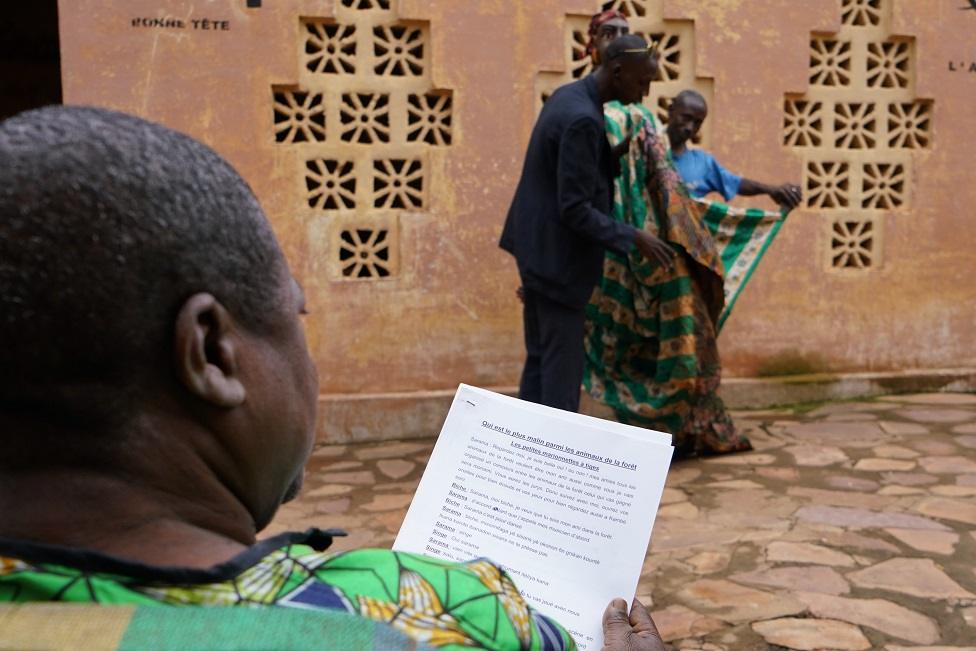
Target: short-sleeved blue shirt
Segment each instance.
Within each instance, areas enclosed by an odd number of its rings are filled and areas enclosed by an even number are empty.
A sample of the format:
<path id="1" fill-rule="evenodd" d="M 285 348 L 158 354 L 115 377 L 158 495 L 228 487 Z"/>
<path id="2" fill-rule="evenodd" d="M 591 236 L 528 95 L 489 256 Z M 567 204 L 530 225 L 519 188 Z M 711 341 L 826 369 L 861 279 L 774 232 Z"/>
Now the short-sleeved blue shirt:
<path id="1" fill-rule="evenodd" d="M 733 174 L 721 166 L 711 154 L 698 149 L 688 149 L 682 155 L 673 157 L 679 173 L 693 197 L 700 198 L 711 192 L 718 192 L 729 202 L 738 192 L 743 177 Z"/>

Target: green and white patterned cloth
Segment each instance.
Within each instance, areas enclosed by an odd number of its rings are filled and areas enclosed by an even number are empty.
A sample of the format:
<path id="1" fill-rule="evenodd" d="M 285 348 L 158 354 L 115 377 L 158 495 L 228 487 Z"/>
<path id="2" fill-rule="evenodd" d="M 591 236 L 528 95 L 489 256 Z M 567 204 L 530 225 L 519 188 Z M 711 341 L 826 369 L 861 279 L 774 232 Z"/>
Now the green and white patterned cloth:
<path id="1" fill-rule="evenodd" d="M 720 202 L 696 199 L 705 209 L 702 218 L 715 240 L 725 272 L 724 283 L 724 304 L 717 327 L 720 332 L 738 299 L 760 261 L 782 226 L 786 217 L 786 211 L 769 211 L 751 208 L 744 209 L 729 206 Z"/>
<path id="2" fill-rule="evenodd" d="M 666 241 L 676 253 L 670 269 L 651 264 L 635 251 L 626 256 L 607 253 L 603 276 L 587 308 L 585 389 L 597 400 L 611 407 L 620 421 L 672 433 L 679 454 L 710 454 L 752 449 L 748 440 L 737 432 L 717 392 L 721 373 L 716 337 L 758 263 L 782 225 L 782 214 L 756 210 L 739 210 L 720 203 L 696 201 L 690 197 L 675 168 L 665 137 L 651 112 L 642 106 L 612 103 L 605 106 L 607 135 L 614 146 L 631 136 L 630 149 L 615 184 L 613 218 L 649 232 Z"/>

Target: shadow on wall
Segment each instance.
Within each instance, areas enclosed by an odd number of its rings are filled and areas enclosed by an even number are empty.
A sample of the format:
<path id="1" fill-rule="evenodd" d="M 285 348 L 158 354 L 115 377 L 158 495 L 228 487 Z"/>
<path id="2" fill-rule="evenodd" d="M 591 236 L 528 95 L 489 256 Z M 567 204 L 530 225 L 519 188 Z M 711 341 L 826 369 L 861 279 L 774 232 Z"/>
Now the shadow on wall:
<path id="1" fill-rule="evenodd" d="M 57 0 L 35 0 L 31 2 L 4 3 L 3 18 L 0 22 L 0 119 L 4 119 L 25 110 L 51 104 L 61 103 L 62 98 Z"/>
<path id="2" fill-rule="evenodd" d="M 787 350 L 759 362 L 756 371 L 756 375 L 763 378 L 802 375 L 810 375 L 830 372 L 829 365 L 824 358 L 817 354 L 804 354 L 796 350 Z"/>

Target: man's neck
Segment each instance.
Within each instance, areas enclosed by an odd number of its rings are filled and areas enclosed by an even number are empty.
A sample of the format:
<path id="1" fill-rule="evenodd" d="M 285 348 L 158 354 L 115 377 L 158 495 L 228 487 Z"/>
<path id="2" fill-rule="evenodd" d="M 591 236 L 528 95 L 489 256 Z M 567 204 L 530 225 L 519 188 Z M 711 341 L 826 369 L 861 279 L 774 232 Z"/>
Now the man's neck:
<path id="1" fill-rule="evenodd" d="M 687 150 L 687 141 L 683 141 L 676 145 L 671 141 L 671 151 L 673 156 L 679 156 L 684 154 Z"/>
<path id="2" fill-rule="evenodd" d="M 596 82 L 599 99 L 601 105 L 618 99 L 613 86 L 612 73 L 608 66 L 599 66 L 592 74 Z"/>
<path id="3" fill-rule="evenodd" d="M 0 473 L 0 538 L 43 543 L 91 550 L 129 560 L 152 565 L 204 568 L 224 562 L 254 543 L 256 533 L 252 519 L 243 506 L 230 492 L 216 482 L 200 481 L 200 475 L 188 467 L 174 472 L 171 459 L 157 457 L 157 464 L 167 465 L 183 484 L 179 487 L 134 483 L 132 477 L 141 477 L 138 473 L 105 473 L 72 469 L 38 472 Z"/>

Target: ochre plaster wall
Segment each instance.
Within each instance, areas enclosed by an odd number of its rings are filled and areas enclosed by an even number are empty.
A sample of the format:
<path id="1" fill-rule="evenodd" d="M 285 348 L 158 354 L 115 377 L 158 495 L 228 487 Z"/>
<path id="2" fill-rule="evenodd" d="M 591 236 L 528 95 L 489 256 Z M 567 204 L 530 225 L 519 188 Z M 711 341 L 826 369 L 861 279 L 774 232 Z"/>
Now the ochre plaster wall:
<path id="1" fill-rule="evenodd" d="M 131 0 L 123 4 L 75 0 L 60 2 L 64 101 L 107 106 L 145 116 L 196 136 L 225 155 L 251 184 L 269 215 L 309 299 L 308 334 L 326 395 L 406 394 L 450 389 L 461 381 L 484 386 L 515 385 L 523 356 L 515 264 L 495 246 L 543 90 L 567 70 L 570 31 L 599 4 L 582 0 L 276 0 L 248 9 L 244 0 Z M 875 210 L 870 269 L 831 269 L 832 220 L 842 214 L 802 208 L 792 215 L 740 301 L 720 340 L 727 375 L 753 375 L 784 355 L 822 370 L 859 371 L 973 366 L 976 362 L 973 322 L 976 318 L 976 230 L 971 225 L 976 187 L 970 180 L 976 74 L 964 71 L 975 61 L 976 11 L 961 11 L 962 0 L 879 0 L 895 37 L 910 37 L 909 94 L 931 102 L 927 147 L 898 153 L 908 172 L 903 188 L 907 203 L 895 210 Z M 877 4 L 876 0 L 625 0 L 643 7 L 650 19 L 694 37 L 680 52 L 688 84 L 704 90 L 712 102 L 704 142 L 726 166 L 757 180 L 804 182 L 808 153 L 784 145 L 784 98 L 810 94 L 811 32 L 825 38 L 842 28 L 842 5 Z M 342 92 L 390 93 L 389 144 L 344 144 L 339 106 L 326 105 L 325 143 L 277 142 L 273 94 L 306 90 L 309 84 L 324 90 L 324 104 L 337 103 Z M 344 80 L 308 71 L 303 20 L 359 25 L 357 76 Z M 372 75 L 371 27 L 395 22 L 420 30 L 422 71 L 416 79 Z M 342 276 L 341 231 L 378 227 L 389 230 L 388 277 L 362 280 Z M 356 161 L 356 208 L 325 209 L 309 206 L 306 160 Z M 373 159 L 398 158 L 422 161 L 422 190 L 401 209 L 376 209 L 370 169 Z M 450 100 L 449 144 L 407 141 L 406 95 L 430 92 Z M 181 19 L 184 27 L 133 26 L 137 18 Z M 890 93 L 861 91 L 857 101 L 878 102 L 880 121 Z M 389 4 L 393 7 L 364 16 L 348 6 Z M 192 20 L 228 21 L 208 31 Z M 849 213 L 863 217 L 859 200 Z"/>

